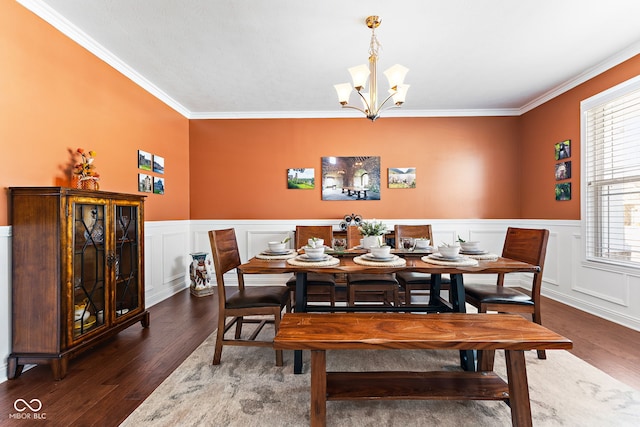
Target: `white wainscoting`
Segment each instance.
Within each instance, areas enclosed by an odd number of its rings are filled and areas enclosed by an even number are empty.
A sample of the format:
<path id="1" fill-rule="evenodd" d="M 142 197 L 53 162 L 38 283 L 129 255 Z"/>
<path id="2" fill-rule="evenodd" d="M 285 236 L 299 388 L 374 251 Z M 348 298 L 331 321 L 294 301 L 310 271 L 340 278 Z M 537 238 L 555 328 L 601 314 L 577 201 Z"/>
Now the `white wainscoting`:
<path id="1" fill-rule="evenodd" d="M 432 223 L 435 243 L 455 241 L 459 236 L 466 240 L 479 240 L 487 250 L 500 254 L 507 226 L 547 228 L 550 232 L 542 291 L 545 296 L 640 331 L 640 270 L 612 266 L 588 264 L 582 261 L 581 221 L 507 220 L 403 220 L 381 219 L 391 230 L 394 224 Z M 149 221 L 145 223 L 145 266 L 146 306 L 150 307 L 184 289 L 189 285 L 188 268 L 191 261 L 190 253 L 199 251 L 210 252 L 208 229 L 235 228 L 242 262 L 247 260 L 265 248 L 268 241 L 281 240 L 286 236 L 292 237 L 296 225 L 334 225 L 337 230 L 339 220 L 198 220 L 194 221 Z M 6 358 L 10 351 L 10 326 L 11 226 L 0 227 L 0 320 L 0 382 L 6 380 Z M 279 275 L 255 275 L 244 278 L 249 285 L 283 283 L 287 276 Z M 523 274 L 507 275 L 506 285 L 517 285 L 528 278 Z M 495 280 L 494 275 L 476 275 L 465 279 L 489 283 Z M 238 282 L 235 273 L 228 273 L 224 278 L 232 286 Z"/>

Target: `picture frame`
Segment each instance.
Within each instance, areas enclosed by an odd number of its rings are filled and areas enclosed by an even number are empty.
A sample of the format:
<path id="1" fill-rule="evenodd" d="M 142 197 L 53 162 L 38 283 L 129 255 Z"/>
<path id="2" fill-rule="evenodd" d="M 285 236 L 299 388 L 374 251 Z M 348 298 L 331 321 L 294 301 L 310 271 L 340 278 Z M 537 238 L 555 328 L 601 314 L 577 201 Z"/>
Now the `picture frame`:
<path id="1" fill-rule="evenodd" d="M 416 188 L 416 167 L 411 167 L 409 168 L 388 168 L 388 188 L 393 189 L 403 189 Z"/>
<path id="2" fill-rule="evenodd" d="M 158 177 L 153 177 L 153 193 L 163 195 L 165 192 L 165 182 L 164 178 Z"/>
<path id="3" fill-rule="evenodd" d="M 380 200 L 380 156 L 369 156 L 335 157 L 331 156 L 329 157 L 322 157 L 322 200 L 338 201 L 351 200 L 363 201 L 366 200 Z"/>
<path id="4" fill-rule="evenodd" d="M 570 181 L 565 183 L 560 183 L 555 185 L 555 197 L 556 201 L 567 201 L 571 200 L 571 185 Z"/>
<path id="5" fill-rule="evenodd" d="M 152 154 L 148 152 L 142 150 L 138 150 L 138 168 L 143 170 L 152 171 Z"/>
<path id="6" fill-rule="evenodd" d="M 141 192 L 151 192 L 152 190 L 153 183 L 153 179 L 150 175 L 139 173 L 138 176 L 138 191 Z"/>
<path id="7" fill-rule="evenodd" d="M 153 172 L 160 174 L 164 174 L 164 157 L 159 156 L 157 155 L 153 155 Z"/>
<path id="8" fill-rule="evenodd" d="M 571 156 L 571 140 L 566 140 L 559 142 L 554 145 L 555 160 L 560 160 L 572 157 Z"/>
<path id="9" fill-rule="evenodd" d="M 287 171 L 287 188 L 290 189 L 303 189 L 301 190 L 315 189 L 315 168 L 288 168 Z"/>
<path id="10" fill-rule="evenodd" d="M 571 161 L 566 161 L 568 162 L 563 162 L 555 164 L 555 177 L 556 181 L 563 180 L 571 178 Z"/>

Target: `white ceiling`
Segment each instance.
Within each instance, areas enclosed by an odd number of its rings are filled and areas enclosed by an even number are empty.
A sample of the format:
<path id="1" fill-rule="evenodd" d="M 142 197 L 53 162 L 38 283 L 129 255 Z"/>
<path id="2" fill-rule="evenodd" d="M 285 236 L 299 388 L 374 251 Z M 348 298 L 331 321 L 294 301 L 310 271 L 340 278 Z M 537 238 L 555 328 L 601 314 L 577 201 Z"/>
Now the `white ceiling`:
<path id="1" fill-rule="evenodd" d="M 378 65 L 381 71 L 398 62 L 410 69 L 405 82 L 411 85 L 404 107 L 386 112 L 386 116 L 484 115 L 519 114 L 640 52 L 640 0 L 315 0 L 31 0 L 17 0 L 188 118 L 247 117 L 342 117 L 354 115 L 350 110 L 340 110 L 333 84 L 351 81 L 347 68 L 367 62 L 370 33 L 364 22 L 367 15 L 381 15 L 383 22 L 376 32 L 383 47 Z M 386 91 L 386 81 L 380 81 L 381 90 Z"/>

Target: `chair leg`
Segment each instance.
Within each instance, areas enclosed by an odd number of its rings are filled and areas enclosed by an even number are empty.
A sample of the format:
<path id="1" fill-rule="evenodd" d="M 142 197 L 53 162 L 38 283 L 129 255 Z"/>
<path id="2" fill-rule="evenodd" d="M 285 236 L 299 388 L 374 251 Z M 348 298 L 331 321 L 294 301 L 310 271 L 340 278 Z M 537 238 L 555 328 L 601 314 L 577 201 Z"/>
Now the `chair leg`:
<path id="1" fill-rule="evenodd" d="M 281 317 L 281 309 L 280 309 L 275 313 L 274 314 L 274 329 L 276 335 L 279 329 Z M 281 350 L 275 350 L 276 356 L 276 366 L 283 366 L 283 351 Z"/>
<path id="2" fill-rule="evenodd" d="M 348 293 L 347 297 L 347 301 L 349 307 L 354 306 L 355 298 L 355 288 L 352 286 L 348 286 L 347 293 Z"/>
<path id="3" fill-rule="evenodd" d="M 220 364 L 222 350 L 225 330 L 225 324 L 226 320 L 223 314 L 219 315 L 218 327 L 216 337 L 215 349 L 212 364 L 216 365 Z"/>
<path id="4" fill-rule="evenodd" d="M 541 318 L 541 316 L 539 312 L 537 307 L 536 306 L 534 313 L 532 314 L 532 318 L 533 322 L 542 325 Z M 537 350 L 537 355 L 538 359 L 545 360 L 546 358 L 546 351 L 544 350 Z"/>
<path id="5" fill-rule="evenodd" d="M 243 317 L 239 316 L 237 319 L 235 334 L 235 339 L 240 339 L 241 335 L 242 325 L 243 321 Z"/>
<path id="6" fill-rule="evenodd" d="M 404 289 L 405 289 L 404 297 L 405 301 L 405 305 L 409 305 L 408 306 L 412 305 L 411 298 L 411 286 L 408 284 L 406 284 Z"/>

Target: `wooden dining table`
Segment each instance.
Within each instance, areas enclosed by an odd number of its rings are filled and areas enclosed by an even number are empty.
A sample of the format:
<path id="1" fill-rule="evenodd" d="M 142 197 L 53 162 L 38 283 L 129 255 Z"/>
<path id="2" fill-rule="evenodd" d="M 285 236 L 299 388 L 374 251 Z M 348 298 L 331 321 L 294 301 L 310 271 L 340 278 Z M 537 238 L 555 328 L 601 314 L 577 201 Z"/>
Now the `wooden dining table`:
<path id="1" fill-rule="evenodd" d="M 399 250 L 393 252 L 407 261 L 405 266 L 371 266 L 359 264 L 354 261 L 354 256 L 362 255 L 366 251 L 350 249 L 344 252 L 327 252 L 340 260 L 339 264 L 331 266 L 293 265 L 282 259 L 265 259 L 254 257 L 239 266 L 238 270 L 243 274 L 275 274 L 296 273 L 295 312 L 416 312 L 425 313 L 448 312 L 466 313 L 463 274 L 534 273 L 540 270 L 538 266 L 515 260 L 499 257 L 495 260 L 478 260 L 477 266 L 448 266 L 429 263 L 421 259 L 424 254 Z M 343 306 L 309 305 L 307 301 L 307 273 L 349 274 L 353 273 L 380 274 L 397 273 L 403 271 L 426 273 L 431 274 L 431 289 L 428 304 L 417 304 L 393 306 L 383 305 Z M 460 363 L 463 370 L 476 371 L 475 355 L 472 350 L 460 350 Z M 449 274 L 451 281 L 448 301 L 440 295 L 442 274 Z M 302 352 L 297 349 L 294 353 L 294 373 L 302 373 Z"/>

